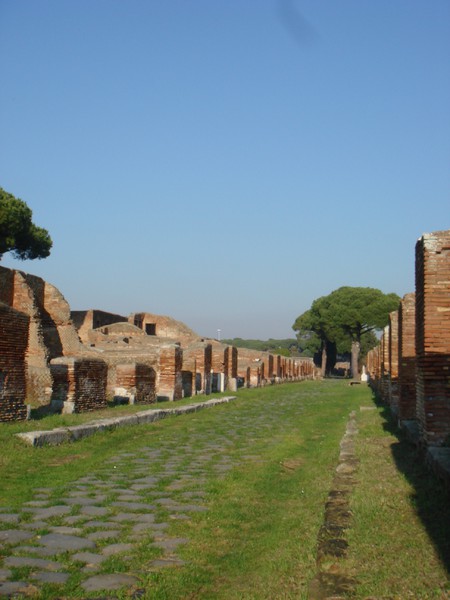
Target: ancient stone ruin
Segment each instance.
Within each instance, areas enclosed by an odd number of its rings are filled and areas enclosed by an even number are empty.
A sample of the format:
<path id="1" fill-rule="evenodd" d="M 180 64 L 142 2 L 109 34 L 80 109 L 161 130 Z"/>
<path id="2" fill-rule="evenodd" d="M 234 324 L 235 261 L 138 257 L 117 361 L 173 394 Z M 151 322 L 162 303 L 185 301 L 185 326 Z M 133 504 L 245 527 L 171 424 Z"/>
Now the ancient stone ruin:
<path id="1" fill-rule="evenodd" d="M 67 413 L 97 410 L 107 406 L 108 402 L 149 404 L 161 400 L 175 401 L 185 397 L 237 389 L 238 385 L 251 386 L 316 377 L 317 373 L 311 359 L 300 358 L 290 359 L 268 353 L 248 351 L 223 344 L 216 340 L 202 338 L 183 323 L 172 318 L 147 312 L 133 313 L 127 317 L 100 310 L 71 311 L 68 303 L 56 288 L 38 277 L 19 271 L 0 267 L 0 330 L 3 334 L 0 340 L 0 421 L 23 419 L 27 417 L 27 403 L 49 405 L 52 409 Z"/>
<path id="2" fill-rule="evenodd" d="M 372 384 L 398 417 L 400 425 L 410 432 L 422 448 L 448 446 L 450 442 L 450 229 L 423 235 L 416 243 L 415 266 L 415 293 L 406 294 L 401 301 L 398 312 L 390 314 L 390 322 L 383 334 L 379 346 L 370 352 L 367 359 L 367 365 Z"/>

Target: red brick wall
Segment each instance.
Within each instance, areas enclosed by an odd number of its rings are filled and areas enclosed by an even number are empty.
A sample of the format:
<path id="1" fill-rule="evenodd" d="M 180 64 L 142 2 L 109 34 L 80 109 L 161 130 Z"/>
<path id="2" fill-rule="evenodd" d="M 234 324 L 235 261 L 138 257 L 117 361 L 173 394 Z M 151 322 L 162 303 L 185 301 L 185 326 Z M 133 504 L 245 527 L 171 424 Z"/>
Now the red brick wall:
<path id="1" fill-rule="evenodd" d="M 105 362 L 99 359 L 61 357 L 52 360 L 50 366 L 53 382 L 52 401 L 64 402 L 66 411 L 77 413 L 107 408 L 106 390 L 107 378 L 107 366 Z"/>
<path id="2" fill-rule="evenodd" d="M 156 401 L 156 373 L 154 369 L 145 364 L 139 363 L 128 363 L 117 365 L 115 370 L 116 374 L 116 386 L 123 388 L 128 392 L 134 395 L 136 404 L 149 404 Z"/>
<path id="3" fill-rule="evenodd" d="M 183 353 L 182 349 L 176 345 L 166 345 L 160 347 L 159 383 L 157 391 L 158 396 L 162 396 L 167 397 L 171 400 L 177 400 L 182 398 L 182 375 Z"/>
<path id="4" fill-rule="evenodd" d="M 13 306 L 14 282 L 14 271 L 0 266 L 0 302 L 2 302 L 9 306 Z"/>
<path id="5" fill-rule="evenodd" d="M 5 304 L 0 303 L 0 421 L 22 420 L 26 418 L 27 410 L 25 402 L 26 398 L 26 379 L 25 354 L 28 342 L 28 334 L 29 320 L 28 316 L 13 309 Z"/>
<path id="6" fill-rule="evenodd" d="M 442 445 L 450 440 L 450 231 L 440 231 L 426 234 L 419 239 L 416 245 L 416 344 L 417 366 L 417 414 L 423 443 L 430 445 Z"/>
<path id="7" fill-rule="evenodd" d="M 398 411 L 398 371 L 399 363 L 398 348 L 399 344 L 398 339 L 398 311 L 394 311 L 389 314 L 389 340 L 388 338 L 389 348 L 388 354 L 389 360 L 389 403 L 392 409 L 396 414 Z"/>
<path id="8" fill-rule="evenodd" d="M 399 311 L 399 393 L 398 416 L 400 421 L 415 419 L 416 415 L 416 361 L 415 338 L 415 294 L 411 293 L 405 295 L 401 301 Z"/>

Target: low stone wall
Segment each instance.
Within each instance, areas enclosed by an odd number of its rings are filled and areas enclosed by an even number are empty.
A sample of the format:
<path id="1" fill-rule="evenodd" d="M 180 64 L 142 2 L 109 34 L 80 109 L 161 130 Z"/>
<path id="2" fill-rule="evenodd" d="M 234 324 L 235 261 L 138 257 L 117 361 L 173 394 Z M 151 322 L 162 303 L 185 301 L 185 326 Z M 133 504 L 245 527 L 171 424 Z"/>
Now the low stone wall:
<path id="1" fill-rule="evenodd" d="M 49 431 L 36 431 L 16 434 L 16 436 L 29 445 L 39 447 L 46 445 L 58 445 L 69 442 L 74 442 L 80 439 L 91 436 L 98 432 L 126 426 L 151 423 L 170 416 L 178 416 L 194 412 L 226 403 L 236 399 L 233 395 L 209 400 L 201 403 L 191 404 L 174 408 L 148 410 L 121 417 L 101 419 L 97 420 L 77 426 L 57 428 Z"/>

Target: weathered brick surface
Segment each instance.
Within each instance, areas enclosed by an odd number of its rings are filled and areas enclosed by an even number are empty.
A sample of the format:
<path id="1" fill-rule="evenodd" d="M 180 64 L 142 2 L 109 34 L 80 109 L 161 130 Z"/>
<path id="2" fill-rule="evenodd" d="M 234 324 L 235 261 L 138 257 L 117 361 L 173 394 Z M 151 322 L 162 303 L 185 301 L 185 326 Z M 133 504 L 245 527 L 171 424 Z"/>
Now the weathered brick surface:
<path id="1" fill-rule="evenodd" d="M 424 234 L 416 243 L 416 328 L 417 382 L 416 390 L 417 400 L 417 417 L 419 422 L 422 442 L 428 445 L 441 445 L 450 441 L 450 230 Z"/>
<path id="2" fill-rule="evenodd" d="M 238 373 L 238 349 L 233 346 L 226 346 L 224 353 L 224 366 L 225 384 L 226 388 L 229 388 L 232 380 L 236 380 Z"/>
<path id="3" fill-rule="evenodd" d="M 131 314 L 128 318 L 129 322 L 137 326 L 149 335 L 168 341 L 179 343 L 184 347 L 190 344 L 200 340 L 199 336 L 192 330 L 183 323 L 165 315 L 157 315 L 152 313 L 143 312 Z"/>
<path id="4" fill-rule="evenodd" d="M 91 309 L 86 311 L 71 311 L 70 315 L 74 325 L 82 342 L 87 344 L 91 343 L 90 335 L 92 330 L 107 326 L 116 323 L 123 322 L 127 322 L 127 317 L 99 310 Z"/>
<path id="5" fill-rule="evenodd" d="M 389 391 L 388 400 L 392 411 L 397 414 L 398 412 L 398 376 L 399 364 L 398 349 L 399 345 L 398 336 L 398 311 L 394 311 L 389 314 L 389 326 L 388 330 L 389 334 L 388 342 L 389 346 L 388 350 L 389 368 Z"/>
<path id="6" fill-rule="evenodd" d="M 200 393 L 211 394 L 211 381 L 212 359 L 213 354 L 212 349 L 212 344 L 205 342 L 197 342 L 186 347 L 183 352 L 184 362 L 183 370 L 190 370 L 196 373 L 196 392 Z"/>
<path id="7" fill-rule="evenodd" d="M 107 376 L 107 365 L 103 360 L 91 358 L 82 358 L 61 357 L 51 360 L 50 367 L 53 380 L 52 395 L 52 403 L 56 406 L 61 402 L 64 412 L 74 412 L 78 413 L 106 408 L 107 404 L 106 392 Z"/>
<path id="8" fill-rule="evenodd" d="M 27 410 L 25 402 L 26 398 L 26 376 L 25 355 L 28 343 L 28 337 L 29 317 L 0 302 L 0 421 L 22 420 L 26 418 Z"/>
<path id="9" fill-rule="evenodd" d="M 28 345 L 25 358 L 28 399 L 40 402 L 48 402 L 52 382 L 49 366 L 49 359 L 63 355 L 74 355 L 82 351 L 82 346 L 70 319 L 70 309 L 62 294 L 53 286 L 38 277 L 16 270 L 0 268 L 0 296 L 8 305 L 29 316 Z"/>
<path id="10" fill-rule="evenodd" d="M 122 388 L 126 391 L 128 395 L 134 399 L 134 403 L 139 404 L 149 404 L 156 401 L 156 373 L 154 369 L 146 364 L 138 363 L 128 363 L 124 364 L 118 364 L 116 368 L 116 388 Z"/>
<path id="11" fill-rule="evenodd" d="M 180 346 L 173 344 L 168 344 L 161 347 L 159 353 L 160 358 L 159 369 L 159 384 L 157 392 L 159 396 L 167 397 L 170 400 L 177 400 L 183 397 L 182 378 L 183 351 Z"/>
<path id="12" fill-rule="evenodd" d="M 398 413 L 399 421 L 416 419 L 416 360 L 415 337 L 415 293 L 409 293 L 404 296 L 401 301 L 399 311 L 399 346 L 398 350 L 399 358 L 399 392 Z"/>

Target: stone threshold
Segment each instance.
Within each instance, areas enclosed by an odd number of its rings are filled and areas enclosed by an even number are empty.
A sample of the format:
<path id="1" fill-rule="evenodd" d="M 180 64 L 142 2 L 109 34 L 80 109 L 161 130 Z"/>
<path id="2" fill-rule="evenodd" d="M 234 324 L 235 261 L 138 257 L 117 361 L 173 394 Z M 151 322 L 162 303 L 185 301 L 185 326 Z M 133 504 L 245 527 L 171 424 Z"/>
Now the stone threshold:
<path id="1" fill-rule="evenodd" d="M 195 403 L 168 409 L 151 409 L 135 413 L 135 414 L 95 420 L 80 425 L 56 428 L 52 430 L 25 432 L 14 434 L 27 444 L 37 448 L 46 445 L 59 445 L 65 443 L 74 442 L 80 439 L 91 436 L 100 431 L 111 430 L 120 427 L 149 423 L 158 421 L 169 416 L 177 416 L 216 406 L 236 399 L 236 396 L 228 396 L 220 398 L 212 399 L 203 402 Z"/>

